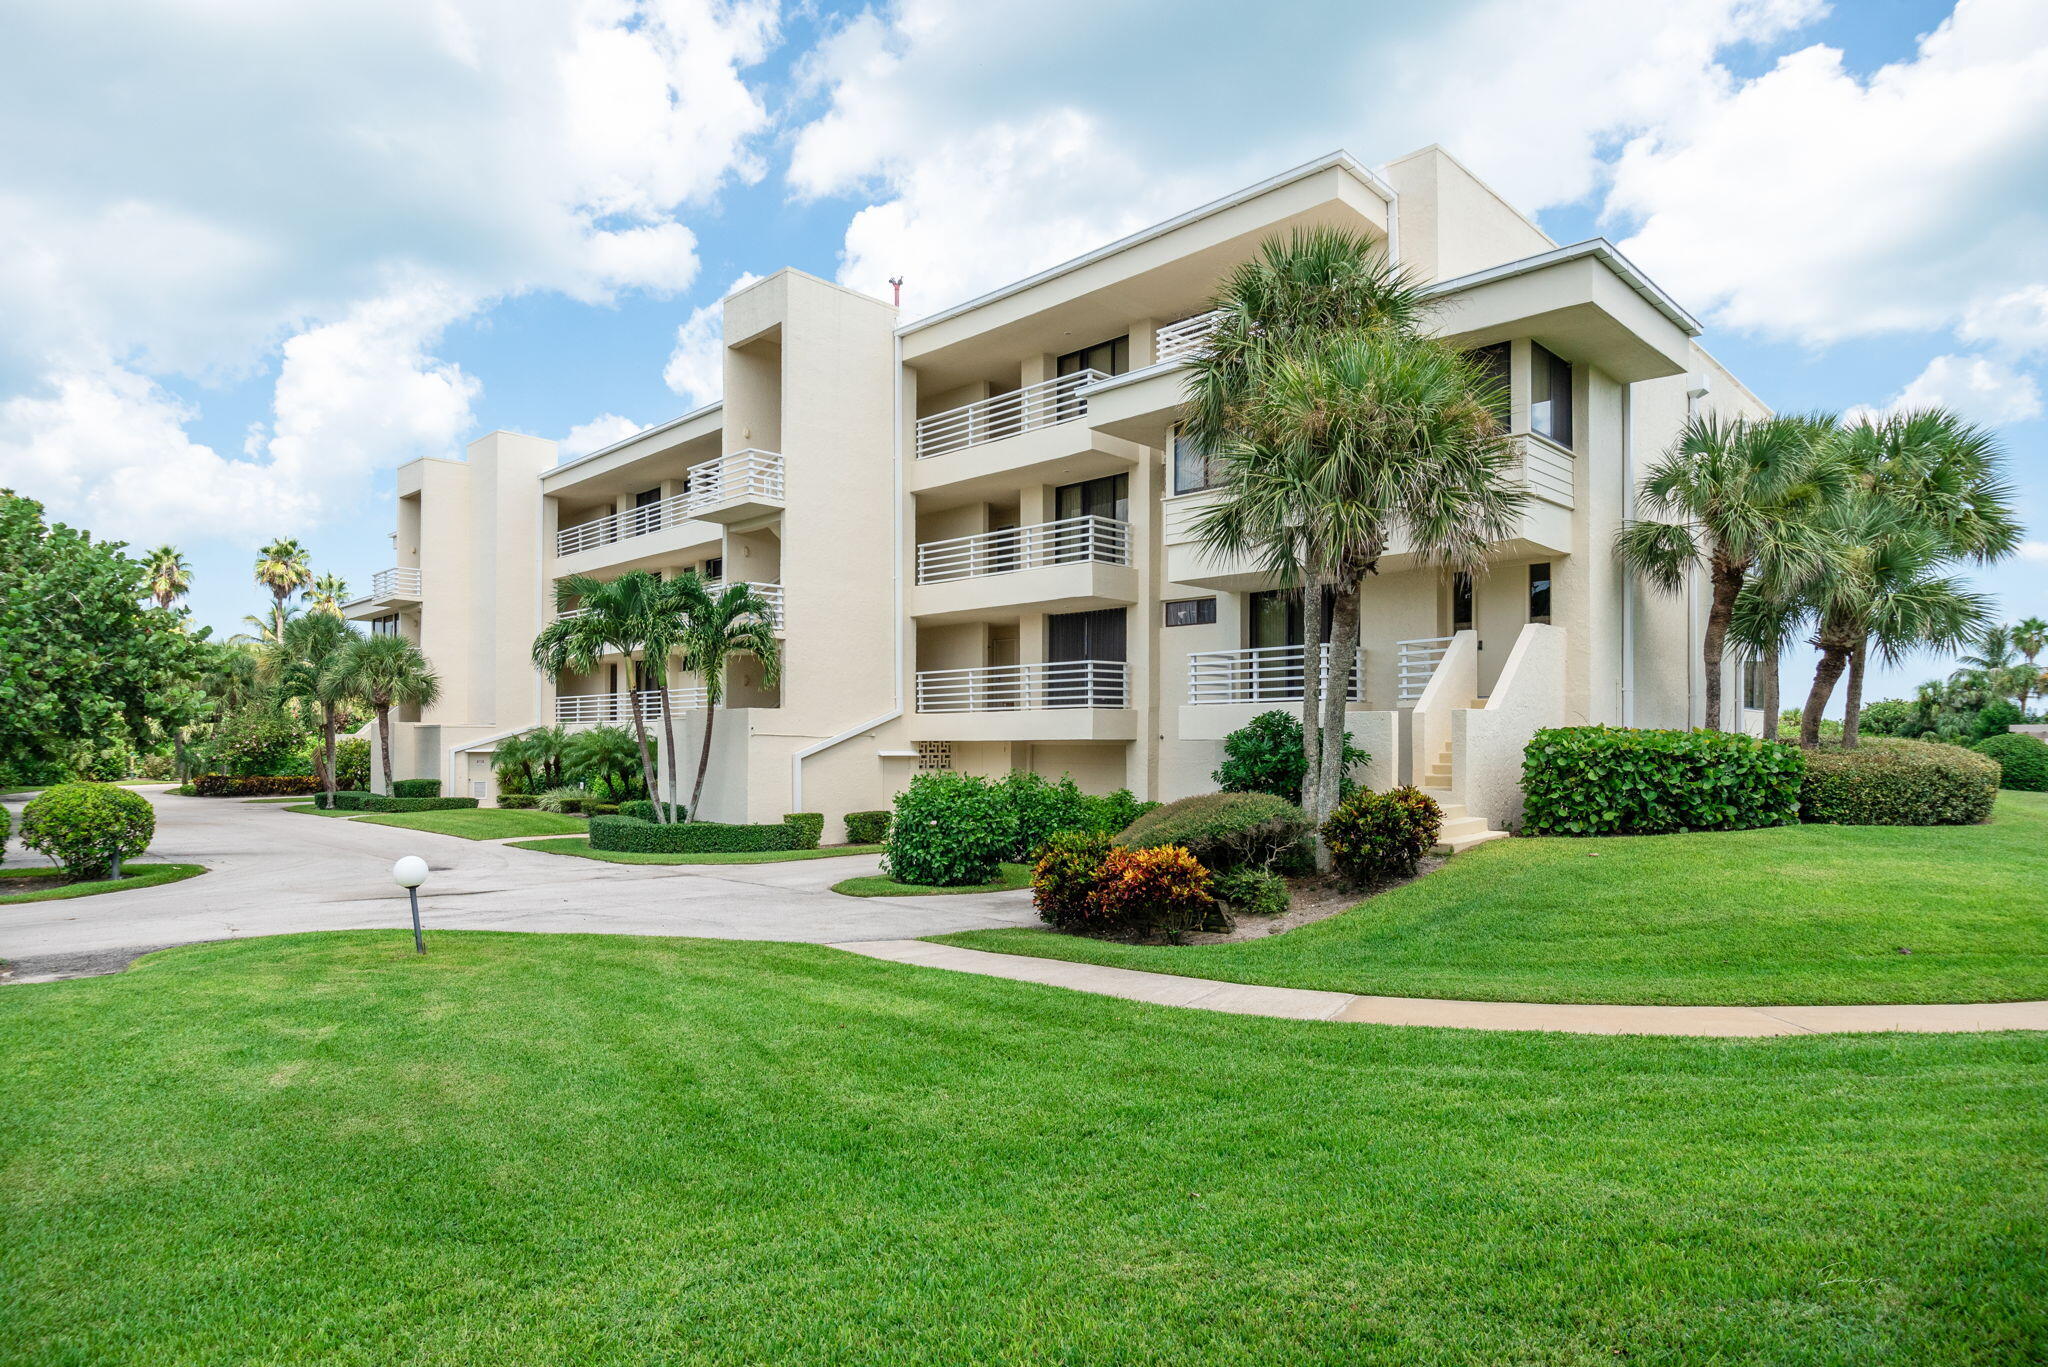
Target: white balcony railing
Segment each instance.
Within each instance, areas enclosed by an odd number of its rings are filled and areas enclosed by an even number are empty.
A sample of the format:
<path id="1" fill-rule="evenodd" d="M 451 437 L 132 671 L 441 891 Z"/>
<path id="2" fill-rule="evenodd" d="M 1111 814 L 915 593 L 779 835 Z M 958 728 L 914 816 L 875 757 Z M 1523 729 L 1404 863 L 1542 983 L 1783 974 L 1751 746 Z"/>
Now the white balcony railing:
<path id="1" fill-rule="evenodd" d="M 784 458 L 777 453 L 746 449 L 689 467 L 682 493 L 558 531 L 556 555 L 567 555 L 611 544 L 686 521 L 719 504 L 740 499 L 779 502 L 784 498 Z"/>
<path id="2" fill-rule="evenodd" d="M 1401 706 L 1411 706 L 1419 699 L 1453 640 L 1449 636 L 1397 642 L 1397 675 L 1398 701 Z"/>
<path id="3" fill-rule="evenodd" d="M 630 724 L 636 705 L 643 719 L 651 721 L 659 718 L 662 690 L 647 689 L 630 692 L 563 695 L 556 698 L 556 721 L 563 725 L 586 724 Z M 705 706 L 705 692 L 701 686 L 667 689 L 668 706 L 674 712 Z"/>
<path id="4" fill-rule="evenodd" d="M 1223 320 L 1223 310 L 1215 310 L 1160 327 L 1156 333 L 1155 350 L 1156 362 L 1164 364 L 1188 359 L 1206 348 L 1211 336 Z"/>
<path id="5" fill-rule="evenodd" d="M 1303 697 L 1305 648 L 1301 645 L 1190 653 L 1188 702 L 1192 704 L 1299 702 Z M 1359 658 L 1354 658 L 1347 683 L 1347 701 L 1359 701 Z M 1330 675 L 1330 645 L 1325 643 L 1319 647 L 1321 682 L 1327 687 Z"/>
<path id="6" fill-rule="evenodd" d="M 1130 562 L 1130 527 L 1127 522 L 1091 515 L 919 544 L 917 552 L 917 582 L 921 584 L 1009 573 L 1053 564 L 1091 562 L 1124 565 Z"/>
<path id="7" fill-rule="evenodd" d="M 1517 437 L 1520 462 L 1520 480 L 1534 497 L 1567 509 L 1574 508 L 1575 460 L 1572 452 L 1547 438 L 1531 433 Z"/>
<path id="8" fill-rule="evenodd" d="M 919 419 L 916 425 L 916 456 L 926 458 L 1085 416 L 1088 403 L 1077 391 L 1109 377 L 1106 373 L 1090 368 Z"/>
<path id="9" fill-rule="evenodd" d="M 1019 709 L 1120 708 L 1127 706 L 1127 665 L 1121 661 L 1084 660 L 918 672 L 916 680 L 917 709 L 921 712 L 978 712 Z"/>
<path id="10" fill-rule="evenodd" d="M 371 598 L 396 598 L 419 599 L 422 592 L 422 573 L 417 567 L 399 567 L 380 570 L 373 575 Z"/>
<path id="11" fill-rule="evenodd" d="M 771 605 L 770 624 L 779 631 L 784 626 L 784 588 L 781 584 L 745 581 Z M 556 620 L 566 620 L 581 616 L 587 609 L 581 607 L 555 612 Z M 729 585 L 724 580 L 710 580 L 705 582 L 707 592 L 716 595 Z"/>

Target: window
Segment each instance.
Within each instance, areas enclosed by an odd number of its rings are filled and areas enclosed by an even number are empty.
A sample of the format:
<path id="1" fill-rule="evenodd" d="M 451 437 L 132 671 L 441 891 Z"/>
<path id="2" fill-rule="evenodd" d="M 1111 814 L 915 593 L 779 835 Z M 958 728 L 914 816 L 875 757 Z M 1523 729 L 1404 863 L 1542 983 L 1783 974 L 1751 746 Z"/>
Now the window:
<path id="1" fill-rule="evenodd" d="M 1453 633 L 1473 628 L 1473 587 L 1471 574 L 1460 571 L 1453 574 L 1451 585 L 1451 612 Z"/>
<path id="2" fill-rule="evenodd" d="M 1743 707 L 1750 710 L 1762 710 L 1765 706 L 1764 672 L 1761 661 L 1753 658 L 1745 661 L 1742 668 Z"/>
<path id="3" fill-rule="evenodd" d="M 633 503 L 635 511 L 648 510 L 641 513 L 640 531 L 645 532 L 659 529 L 662 525 L 661 510 L 653 506 L 660 503 L 663 497 L 661 487 L 656 487 L 640 491 L 634 495 Z"/>
<path id="4" fill-rule="evenodd" d="M 1475 349 L 1471 354 L 1473 361 L 1480 367 L 1495 390 L 1492 407 L 1502 432 L 1511 428 L 1511 394 L 1510 390 L 1511 348 L 1509 343 L 1503 342 Z"/>
<path id="5" fill-rule="evenodd" d="M 1259 648 L 1304 644 L 1306 628 L 1303 596 L 1297 591 L 1259 591 L 1251 594 L 1249 600 L 1249 646 Z M 1328 643 L 1332 630 L 1332 593 L 1327 589 L 1323 591 L 1322 642 Z"/>
<path id="6" fill-rule="evenodd" d="M 1573 447 L 1572 377 L 1571 365 L 1533 341 L 1530 345 L 1531 357 L 1531 393 L 1530 430 L 1567 448 Z"/>
<path id="7" fill-rule="evenodd" d="M 715 582 L 723 579 L 723 562 L 722 557 L 714 557 L 704 561 L 701 572 L 701 577 L 708 582 Z"/>
<path id="8" fill-rule="evenodd" d="M 1056 364 L 1056 375 L 1064 376 L 1092 369 L 1112 376 L 1124 374 L 1128 368 L 1129 340 L 1126 335 L 1071 352 L 1059 357 Z"/>
<path id="9" fill-rule="evenodd" d="M 1531 623 L 1549 624 L 1551 617 L 1551 566 L 1549 562 L 1540 562 L 1529 565 L 1528 598 L 1528 618 Z"/>
<path id="10" fill-rule="evenodd" d="M 1209 598 L 1168 601 L 1164 603 L 1164 627 L 1175 627 L 1213 624 L 1216 620 L 1216 598 Z"/>
<path id="11" fill-rule="evenodd" d="M 1220 463 L 1213 458 L 1177 426 L 1171 436 L 1171 451 L 1173 471 L 1173 493 L 1185 494 L 1207 489 L 1218 483 L 1221 474 Z"/>
<path id="12" fill-rule="evenodd" d="M 1055 518 L 1062 521 L 1085 516 L 1094 516 L 1121 522 L 1129 521 L 1128 490 L 1128 475 L 1119 474 L 1056 487 L 1055 493 Z"/>
<path id="13" fill-rule="evenodd" d="M 373 619 L 371 625 L 373 636 L 390 636 L 395 637 L 399 635 L 399 617 L 395 614 L 380 617 Z"/>

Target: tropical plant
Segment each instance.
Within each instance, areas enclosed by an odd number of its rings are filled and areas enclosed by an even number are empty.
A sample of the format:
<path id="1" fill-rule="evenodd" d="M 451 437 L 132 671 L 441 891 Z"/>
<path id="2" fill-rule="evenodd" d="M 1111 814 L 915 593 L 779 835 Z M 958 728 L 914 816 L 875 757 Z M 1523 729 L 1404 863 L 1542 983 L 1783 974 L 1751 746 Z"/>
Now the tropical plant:
<path id="1" fill-rule="evenodd" d="M 1417 332 L 1426 307 L 1420 289 L 1363 236 L 1317 228 L 1265 243 L 1258 257 L 1231 273 L 1213 304 L 1220 318 L 1207 350 L 1191 364 L 1184 421 L 1189 438 L 1209 452 L 1222 493 L 1196 523 L 1199 540 L 1211 553 L 1248 559 L 1279 582 L 1304 591 L 1309 643 L 1323 640 L 1322 594 L 1330 594 L 1330 658 L 1347 661 L 1356 654 L 1361 583 L 1398 536 L 1422 562 L 1475 566 L 1488 545 L 1509 535 L 1526 495 L 1514 483 L 1515 451 L 1497 415 L 1504 406 L 1500 384 L 1476 360 Z M 1336 804 L 1341 772 L 1345 687 L 1324 688 L 1319 668 L 1304 669 L 1304 804 L 1317 825 Z"/>
<path id="2" fill-rule="evenodd" d="M 189 564 L 175 547 L 164 544 L 147 553 L 144 559 L 147 592 L 160 608 L 169 609 L 189 592 L 191 581 Z"/>
<path id="3" fill-rule="evenodd" d="M 1035 861 L 1032 878 L 1033 904 L 1042 920 L 1059 931 L 1078 928 L 1085 922 L 1102 864 L 1112 847 L 1108 836 L 1079 830 L 1058 833 L 1045 843 Z"/>
<path id="4" fill-rule="evenodd" d="M 20 841 L 25 847 L 40 851 L 63 866 L 71 878 L 121 877 L 121 860 L 145 852 L 154 834 L 154 810 L 145 798 L 127 789 L 103 783 L 65 783 L 51 788 L 28 802 L 23 809 Z"/>
<path id="5" fill-rule="evenodd" d="M 930 886 L 962 886 L 991 882 L 997 875 L 1002 861 L 1017 845 L 1017 818 L 1004 790 L 983 777 L 950 771 L 917 773 L 903 792 L 896 796 L 882 861 L 883 872 L 897 882 Z"/>
<path id="6" fill-rule="evenodd" d="M 392 707 L 421 707 L 433 705 L 440 693 L 439 678 L 416 645 L 402 637 L 377 635 L 349 640 L 327 661 L 319 687 L 322 695 L 362 704 L 371 710 L 376 720 L 386 795 L 390 795 L 393 778 L 390 714 Z"/>
<path id="7" fill-rule="evenodd" d="M 308 552 L 295 538 L 279 538 L 260 549 L 254 568 L 254 578 L 274 599 L 270 640 L 281 640 L 285 619 L 285 604 L 289 598 L 307 589 L 313 581 Z"/>
<path id="8" fill-rule="evenodd" d="M 319 574 L 306 593 L 312 613 L 341 617 L 341 604 L 348 600 L 348 587 L 345 579 L 331 572 Z"/>
<path id="9" fill-rule="evenodd" d="M 316 612 L 286 624 L 282 644 L 270 657 L 275 684 L 282 697 L 307 700 L 319 708 L 321 749 L 318 770 L 326 792 L 330 795 L 341 787 L 337 774 L 336 749 L 347 697 L 340 691 L 338 681 L 329 675 L 329 666 L 350 643 L 363 639 L 358 631 L 339 616 Z"/>
<path id="10" fill-rule="evenodd" d="M 1126 936 L 1165 936 L 1176 938 L 1189 931 L 1208 928 L 1229 929 L 1229 918 L 1212 895 L 1210 873 L 1183 847 L 1165 846 L 1136 849 L 1113 846 L 1102 859 L 1088 903 L 1083 928 L 1093 933 Z"/>
<path id="11" fill-rule="evenodd" d="M 595 793 L 615 800 L 637 797 L 645 793 L 644 772 L 640 768 L 642 753 L 635 737 L 622 727 L 601 725 L 571 735 L 564 749 L 563 765 L 566 775 Z"/>
<path id="12" fill-rule="evenodd" d="M 2037 792 L 2048 791 L 2048 743 L 2035 736 L 2008 732 L 1992 736 L 1978 742 L 1972 748 L 1998 762 L 2002 770 L 2001 787 L 2011 790 Z"/>
<path id="13" fill-rule="evenodd" d="M 781 657 L 773 626 L 774 606 L 748 583 L 733 583 L 714 595 L 693 571 L 661 584 L 661 599 L 667 618 L 681 623 L 680 633 L 672 639 L 681 652 L 682 667 L 702 680 L 706 710 L 697 768 L 688 808 L 693 817 L 700 809 L 711 752 L 714 723 L 724 697 L 727 668 L 734 659 L 752 658 L 760 665 L 763 685 L 773 688 L 780 679 Z"/>
<path id="14" fill-rule="evenodd" d="M 531 651 L 535 665 L 557 681 L 562 674 L 594 672 L 604 654 L 617 653 L 630 659 L 644 648 L 651 632 L 657 630 L 657 619 L 668 613 L 663 581 L 649 571 L 633 570 L 605 582 L 586 575 L 570 575 L 556 581 L 557 617 L 537 634 Z M 650 795 L 660 792 L 641 690 L 629 692 L 629 707 L 644 785 Z M 645 667 L 652 673 L 656 663 L 650 659 Z M 665 709 L 666 692 L 660 694 Z"/>
<path id="15" fill-rule="evenodd" d="M 1299 805 L 1308 767 L 1300 718 L 1276 708 L 1258 715 L 1223 739 L 1224 760 L 1210 776 L 1223 792 L 1265 792 Z M 1370 760 L 1370 755 L 1352 745 L 1349 731 L 1343 736 L 1344 754 L 1339 786 L 1340 796 L 1348 796 L 1353 787 L 1348 771 Z"/>
<path id="16" fill-rule="evenodd" d="M 1400 787 L 1383 792 L 1359 791 L 1342 803 L 1326 824 L 1324 834 L 1332 851 L 1336 869 L 1342 878 L 1355 887 L 1366 887 L 1390 878 L 1414 875 L 1422 858 L 1434 847 L 1443 821 L 1442 809 L 1433 798 L 1413 787 Z"/>

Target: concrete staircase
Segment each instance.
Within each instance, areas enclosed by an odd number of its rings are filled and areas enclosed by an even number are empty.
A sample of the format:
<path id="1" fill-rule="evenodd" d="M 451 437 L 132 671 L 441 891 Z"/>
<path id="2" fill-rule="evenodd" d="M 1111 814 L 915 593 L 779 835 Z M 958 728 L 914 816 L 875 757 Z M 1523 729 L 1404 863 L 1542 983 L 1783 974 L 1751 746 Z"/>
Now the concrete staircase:
<path id="1" fill-rule="evenodd" d="M 1480 844 L 1508 837 L 1508 832 L 1491 828 L 1483 818 L 1468 815 L 1465 804 L 1450 800 L 1453 783 L 1453 759 L 1451 742 L 1446 740 L 1420 779 L 1419 787 L 1438 801 L 1444 818 L 1435 852 L 1442 854 L 1456 854 Z M 1473 709 L 1485 706 L 1484 699 L 1471 702 Z"/>

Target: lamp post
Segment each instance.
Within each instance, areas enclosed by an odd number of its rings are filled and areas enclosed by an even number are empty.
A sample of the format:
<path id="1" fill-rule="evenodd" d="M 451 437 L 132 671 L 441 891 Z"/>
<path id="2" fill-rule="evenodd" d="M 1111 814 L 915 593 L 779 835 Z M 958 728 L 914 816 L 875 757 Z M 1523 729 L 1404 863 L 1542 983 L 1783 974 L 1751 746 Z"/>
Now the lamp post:
<path id="1" fill-rule="evenodd" d="M 423 956 L 426 952 L 424 944 L 417 890 L 427 876 L 429 869 L 425 860 L 417 856 L 404 856 L 393 865 L 392 874 L 396 883 L 407 889 L 410 900 L 416 951 Z"/>

